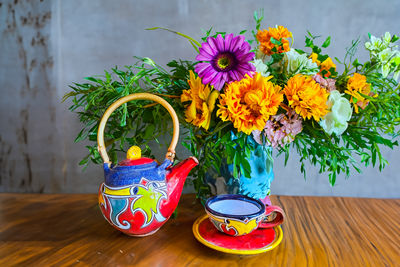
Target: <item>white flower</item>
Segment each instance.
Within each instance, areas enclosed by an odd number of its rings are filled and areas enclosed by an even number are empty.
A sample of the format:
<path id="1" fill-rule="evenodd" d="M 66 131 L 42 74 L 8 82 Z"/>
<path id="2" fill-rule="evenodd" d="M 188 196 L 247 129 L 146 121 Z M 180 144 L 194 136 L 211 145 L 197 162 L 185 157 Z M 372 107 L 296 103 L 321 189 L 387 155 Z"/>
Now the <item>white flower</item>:
<path id="1" fill-rule="evenodd" d="M 389 48 L 387 48 L 378 53 L 378 58 L 380 62 L 381 68 L 381 70 L 383 77 L 387 77 L 393 69 L 397 67 L 398 64 L 397 61 L 398 56 L 400 59 L 400 52 L 396 50 L 392 50 Z"/>
<path id="2" fill-rule="evenodd" d="M 348 120 L 350 120 L 352 113 L 352 109 L 349 101 L 345 98 L 336 90 L 335 90 L 330 93 L 327 104 L 331 111 L 327 114 L 324 117 L 320 122 L 321 127 L 330 135 L 333 133 L 340 135 L 347 129 L 348 125 Z"/>
<path id="3" fill-rule="evenodd" d="M 378 53 L 378 57 L 381 63 L 384 64 L 388 63 L 397 53 L 399 51 L 394 50 L 394 51 L 389 48 L 387 48 Z"/>
<path id="4" fill-rule="evenodd" d="M 255 66 L 256 70 L 256 72 L 260 73 L 262 76 L 266 77 L 270 76 L 270 73 L 268 71 L 268 66 L 266 64 L 265 65 L 261 59 L 255 59 L 253 65 Z"/>
<path id="5" fill-rule="evenodd" d="M 398 47 L 392 43 L 392 37 L 390 33 L 386 32 L 380 39 L 374 36 L 370 35 L 370 42 L 365 42 L 365 47 L 370 53 L 371 58 L 377 62 L 377 71 L 380 67 L 380 71 L 385 78 L 392 74 L 396 81 L 399 75 L 400 67 L 399 68 L 400 62 L 400 52 L 396 48 Z"/>
<path id="6" fill-rule="evenodd" d="M 387 47 L 382 41 L 381 38 L 378 38 L 372 35 L 371 34 L 370 41 L 365 43 L 365 48 L 370 51 L 373 52 L 377 52 L 381 51 Z"/>
<path id="7" fill-rule="evenodd" d="M 390 45 L 391 41 L 392 38 L 390 33 L 388 32 L 386 32 L 382 38 L 383 44 L 387 47 Z"/>
<path id="8" fill-rule="evenodd" d="M 285 53 L 285 60 L 284 58 L 287 73 L 290 75 L 294 75 L 299 73 L 309 75 L 314 75 L 319 72 L 318 68 L 317 64 L 312 62 L 312 60 L 308 58 L 306 54 L 301 54 L 296 51 L 292 48 L 291 50 Z"/>
<path id="9" fill-rule="evenodd" d="M 388 32 L 387 32 L 380 38 L 378 38 L 372 35 L 371 34 L 370 41 L 365 43 L 365 48 L 374 54 L 384 50 L 390 47 L 392 37 L 390 33 Z M 393 48 L 398 46 L 391 46 Z"/>

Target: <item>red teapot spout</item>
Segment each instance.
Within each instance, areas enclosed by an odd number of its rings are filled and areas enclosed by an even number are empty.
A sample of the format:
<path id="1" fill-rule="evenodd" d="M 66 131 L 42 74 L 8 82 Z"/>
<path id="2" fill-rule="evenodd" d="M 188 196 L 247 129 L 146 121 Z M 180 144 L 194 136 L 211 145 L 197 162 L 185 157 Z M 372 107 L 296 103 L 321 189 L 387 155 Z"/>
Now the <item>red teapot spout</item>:
<path id="1" fill-rule="evenodd" d="M 194 167 L 198 165 L 198 160 L 194 157 L 189 157 L 178 164 L 170 168 L 166 176 L 167 187 L 168 203 L 169 204 L 165 203 L 163 213 L 167 216 L 171 215 L 175 209 L 179 201 L 182 191 L 185 180 L 189 173 Z"/>

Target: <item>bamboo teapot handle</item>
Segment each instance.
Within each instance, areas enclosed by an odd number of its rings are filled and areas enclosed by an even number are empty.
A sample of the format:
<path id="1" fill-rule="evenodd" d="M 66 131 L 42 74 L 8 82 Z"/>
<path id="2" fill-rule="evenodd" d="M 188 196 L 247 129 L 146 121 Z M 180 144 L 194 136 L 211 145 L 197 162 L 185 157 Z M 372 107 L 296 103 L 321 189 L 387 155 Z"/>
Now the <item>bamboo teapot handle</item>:
<path id="1" fill-rule="evenodd" d="M 177 115 L 172 107 L 167 101 L 160 97 L 149 93 L 135 93 L 121 98 L 116 101 L 111 105 L 108 108 L 105 112 L 100 122 L 97 135 L 98 150 L 104 162 L 104 163 L 111 164 L 111 162 L 107 153 L 105 144 L 104 139 L 104 134 L 105 126 L 111 114 L 119 107 L 123 104 L 133 100 L 150 100 L 158 103 L 168 110 L 173 122 L 173 134 L 171 143 L 166 154 L 166 158 L 173 162 L 175 155 L 175 149 L 178 141 L 179 135 L 179 123 Z"/>

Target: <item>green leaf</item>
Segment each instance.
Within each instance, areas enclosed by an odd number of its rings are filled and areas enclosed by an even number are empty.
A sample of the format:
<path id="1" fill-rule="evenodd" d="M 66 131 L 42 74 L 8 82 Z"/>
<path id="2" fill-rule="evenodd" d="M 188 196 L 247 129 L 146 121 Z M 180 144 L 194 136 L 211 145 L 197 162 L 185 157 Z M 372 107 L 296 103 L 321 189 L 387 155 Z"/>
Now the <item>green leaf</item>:
<path id="1" fill-rule="evenodd" d="M 87 137 L 87 133 L 83 132 L 85 131 L 85 128 L 81 130 L 77 136 L 74 141 L 76 143 L 80 141 L 81 141 Z"/>
<path id="2" fill-rule="evenodd" d="M 143 122 L 147 124 L 156 122 L 154 121 L 153 112 L 143 112 L 143 114 L 142 118 Z"/>
<path id="3" fill-rule="evenodd" d="M 274 39 L 276 38 L 271 37 L 270 41 L 274 44 L 280 46 L 278 45 L 282 45 L 282 42 L 281 41 Z"/>
<path id="4" fill-rule="evenodd" d="M 90 141 L 97 141 L 97 132 L 92 132 L 88 134 L 89 140 Z"/>
<path id="5" fill-rule="evenodd" d="M 123 114 L 121 119 L 120 126 L 122 127 L 126 126 L 127 112 L 127 103 L 126 103 L 122 105 L 123 110 Z"/>
<path id="6" fill-rule="evenodd" d="M 301 55 L 302 54 L 306 54 L 306 52 L 300 49 L 295 49 L 295 51 L 299 53 Z"/>
<path id="7" fill-rule="evenodd" d="M 243 166 L 244 172 L 245 177 L 250 178 L 251 178 L 251 167 L 246 157 L 242 157 L 241 160 L 241 166 Z"/>
<path id="8" fill-rule="evenodd" d="M 258 15 L 257 11 L 254 11 L 253 17 L 255 21 L 258 21 Z"/>
<path id="9" fill-rule="evenodd" d="M 312 49 L 313 52 L 317 54 L 320 54 L 322 50 L 318 47 L 317 46 L 313 46 Z"/>
<path id="10" fill-rule="evenodd" d="M 85 77 L 84 79 L 97 83 L 101 82 L 102 81 L 93 77 Z"/>
<path id="11" fill-rule="evenodd" d="M 343 64 L 337 57 L 334 57 L 334 58 L 338 63 Z"/>
<path id="12" fill-rule="evenodd" d="M 151 124 L 147 125 L 145 130 L 144 137 L 142 138 L 147 139 L 152 139 L 151 137 L 153 136 L 155 131 L 155 127 L 154 124 Z"/>
<path id="13" fill-rule="evenodd" d="M 359 63 L 358 59 L 355 59 L 352 64 L 353 66 L 357 68 L 357 67 L 363 65 Z"/>
<path id="14" fill-rule="evenodd" d="M 313 46 L 313 41 L 311 39 L 307 38 L 306 37 L 305 44 L 306 42 L 306 47 L 308 47 L 312 48 Z"/>
<path id="15" fill-rule="evenodd" d="M 289 150 L 288 149 L 290 148 L 286 147 L 285 148 L 285 159 L 284 164 L 286 167 L 289 157 Z"/>
<path id="16" fill-rule="evenodd" d="M 330 44 L 331 40 L 331 36 L 328 36 L 322 45 L 323 48 L 327 48 Z"/>
<path id="17" fill-rule="evenodd" d="M 329 173 L 329 181 L 332 186 L 334 186 L 336 181 L 336 172 L 331 172 L 333 173 Z"/>
<path id="18" fill-rule="evenodd" d="M 233 160 L 233 176 L 236 180 L 238 177 L 238 169 L 237 171 L 238 167 L 236 163 L 237 161 L 236 153 Z"/>
<path id="19" fill-rule="evenodd" d="M 86 165 L 87 164 L 89 160 L 89 156 L 86 157 L 79 162 L 79 165 Z"/>
<path id="20" fill-rule="evenodd" d="M 374 149 L 371 150 L 372 158 L 372 165 L 375 166 L 376 162 L 377 151 Z"/>

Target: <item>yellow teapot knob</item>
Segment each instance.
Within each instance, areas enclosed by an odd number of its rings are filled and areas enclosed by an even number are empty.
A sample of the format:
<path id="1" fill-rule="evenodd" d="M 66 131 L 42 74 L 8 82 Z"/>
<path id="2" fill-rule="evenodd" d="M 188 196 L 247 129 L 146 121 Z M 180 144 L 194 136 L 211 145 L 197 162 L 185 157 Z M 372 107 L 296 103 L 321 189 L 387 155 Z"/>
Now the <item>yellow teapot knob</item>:
<path id="1" fill-rule="evenodd" d="M 132 146 L 132 148 L 131 146 L 127 152 L 127 159 L 133 160 L 140 159 L 141 157 L 141 151 L 140 147 L 136 146 Z"/>

